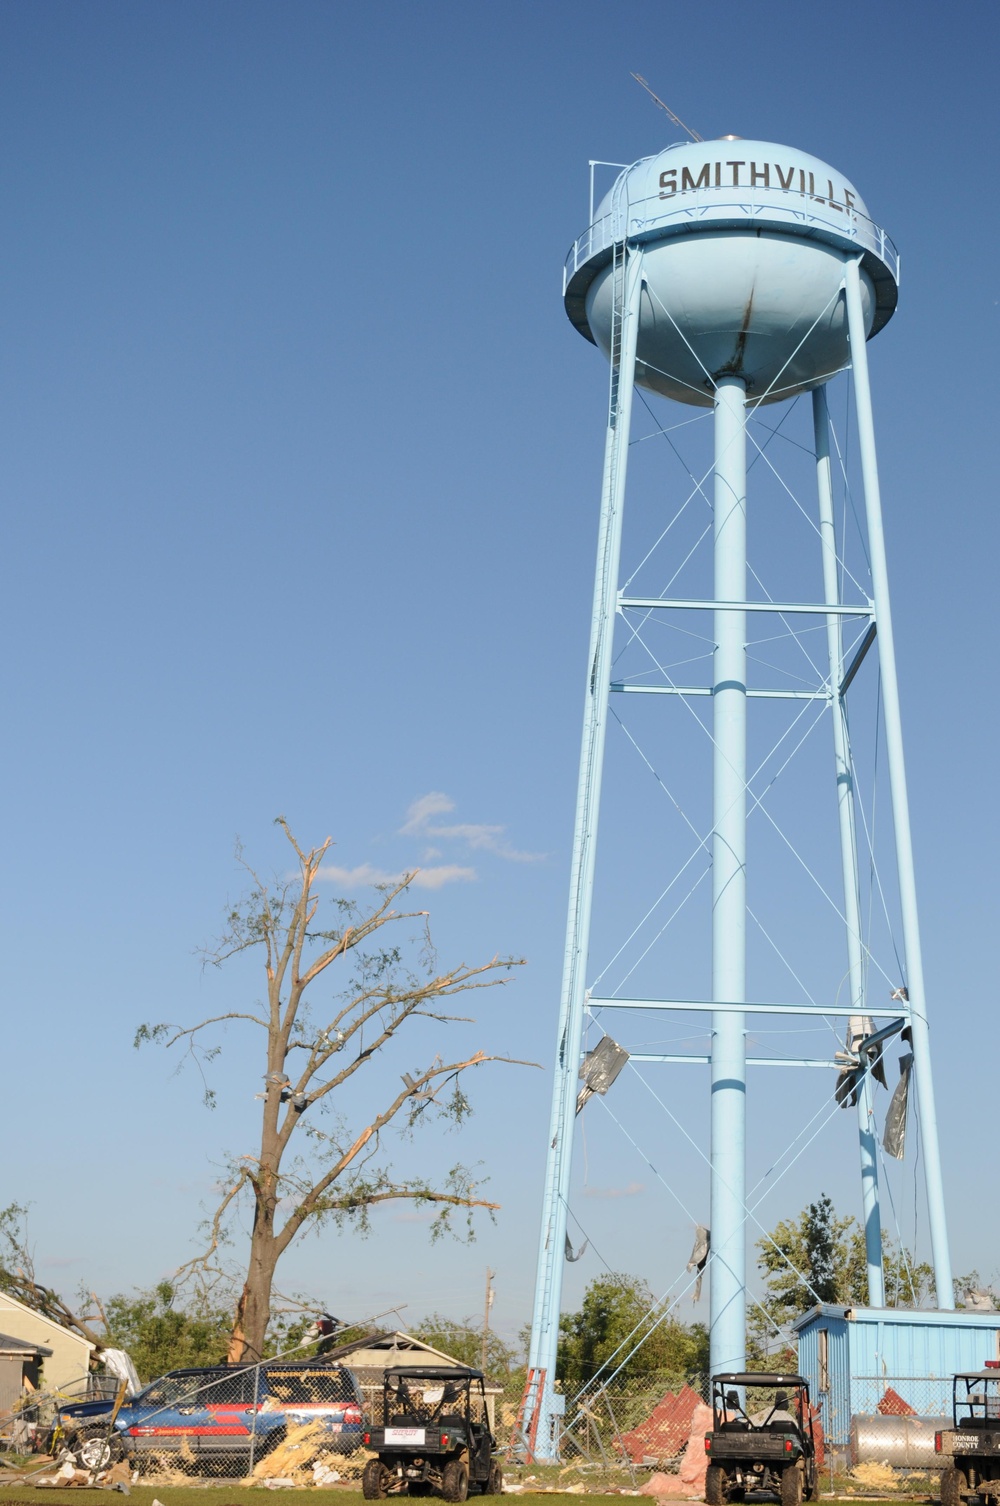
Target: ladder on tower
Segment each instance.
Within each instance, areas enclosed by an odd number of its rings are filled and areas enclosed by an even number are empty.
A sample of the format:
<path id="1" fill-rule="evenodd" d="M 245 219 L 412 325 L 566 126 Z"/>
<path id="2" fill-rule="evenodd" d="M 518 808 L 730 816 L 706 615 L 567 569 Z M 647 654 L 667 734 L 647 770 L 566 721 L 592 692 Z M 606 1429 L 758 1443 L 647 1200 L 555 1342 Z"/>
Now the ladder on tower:
<path id="1" fill-rule="evenodd" d="M 512 1453 L 523 1440 L 525 1450 L 525 1463 L 533 1462 L 547 1371 L 543 1368 L 532 1367 L 528 1370 L 525 1386 L 511 1436 L 511 1447 Z"/>

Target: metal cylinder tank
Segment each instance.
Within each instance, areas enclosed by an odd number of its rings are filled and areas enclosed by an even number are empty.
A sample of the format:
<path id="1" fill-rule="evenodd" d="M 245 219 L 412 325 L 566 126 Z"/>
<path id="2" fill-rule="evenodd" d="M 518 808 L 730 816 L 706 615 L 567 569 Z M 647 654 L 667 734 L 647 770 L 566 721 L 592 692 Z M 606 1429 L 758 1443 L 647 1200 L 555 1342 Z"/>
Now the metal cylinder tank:
<path id="1" fill-rule="evenodd" d="M 570 251 L 564 284 L 566 309 L 575 326 L 609 355 L 612 341 L 615 283 L 612 250 L 624 238 L 643 247 L 644 273 L 635 375 L 638 384 L 684 403 L 711 408 L 716 383 L 726 376 L 740 378 L 752 403 L 778 401 L 823 383 L 850 363 L 845 302 L 842 291 L 845 248 L 860 253 L 862 301 L 866 336 L 876 333 L 891 318 L 897 299 L 898 257 L 890 239 L 871 220 L 859 193 L 844 176 L 816 157 L 777 144 L 726 138 L 721 141 L 675 145 L 624 170 L 600 206 L 593 223 Z"/>
<path id="2" fill-rule="evenodd" d="M 876 1463 L 902 1469 L 941 1470 L 948 1462 L 948 1457 L 934 1452 L 934 1432 L 952 1427 L 949 1416 L 925 1417 L 913 1415 L 900 1416 L 875 1414 L 871 1415 L 854 1415 L 851 1420 L 850 1449 L 851 1464 Z"/>

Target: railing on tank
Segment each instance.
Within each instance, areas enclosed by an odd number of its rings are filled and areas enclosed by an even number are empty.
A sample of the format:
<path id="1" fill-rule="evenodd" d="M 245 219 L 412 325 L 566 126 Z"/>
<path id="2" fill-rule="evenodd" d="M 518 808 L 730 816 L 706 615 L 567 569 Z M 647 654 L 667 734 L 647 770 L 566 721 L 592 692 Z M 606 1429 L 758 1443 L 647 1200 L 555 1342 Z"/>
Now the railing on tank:
<path id="1" fill-rule="evenodd" d="M 873 220 L 845 206 L 826 214 L 815 207 L 793 207 L 791 200 L 802 200 L 798 190 L 769 189 L 757 194 L 751 188 L 741 192 L 739 198 L 725 199 L 713 191 L 681 190 L 671 196 L 667 208 L 657 194 L 628 205 L 627 212 L 617 209 L 596 220 L 573 244 L 565 261 L 563 293 L 580 267 L 621 241 L 653 239 L 660 234 L 705 224 L 730 226 L 763 221 L 801 231 L 814 228 L 834 235 L 839 243 L 851 242 L 877 256 L 899 281 L 899 254 L 890 237 Z M 788 206 L 776 201 L 783 195 L 789 200 Z"/>

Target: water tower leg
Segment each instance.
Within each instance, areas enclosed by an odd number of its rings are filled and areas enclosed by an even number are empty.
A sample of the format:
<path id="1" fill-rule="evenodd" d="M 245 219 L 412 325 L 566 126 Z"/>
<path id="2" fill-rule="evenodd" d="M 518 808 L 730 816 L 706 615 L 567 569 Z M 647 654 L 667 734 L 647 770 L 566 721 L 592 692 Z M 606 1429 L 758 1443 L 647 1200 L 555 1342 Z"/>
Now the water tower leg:
<path id="1" fill-rule="evenodd" d="M 845 265 L 845 293 L 855 390 L 859 446 L 863 480 L 882 685 L 887 761 L 890 784 L 913 1055 L 921 1129 L 929 1226 L 938 1308 L 949 1310 L 955 1308 L 931 1064 L 929 1031 L 927 1018 L 895 656 L 863 314 L 859 266 L 852 258 Z"/>
<path id="2" fill-rule="evenodd" d="M 864 1014 L 865 984 L 863 964 L 854 791 L 845 700 L 837 693 L 844 675 L 841 616 L 831 613 L 827 618 L 827 638 L 831 686 L 834 694 L 832 709 L 835 760 L 851 1004 L 859 1014 Z M 876 1142 L 873 1131 L 871 1074 L 866 1072 L 859 1090 L 857 1104 L 869 1305 L 877 1308 L 885 1305 Z M 825 602 L 836 606 L 840 601 L 830 455 L 829 416 L 825 386 L 812 392 L 819 514 Z"/>
<path id="3" fill-rule="evenodd" d="M 746 969 L 746 611 L 718 608 L 714 615 L 715 649 L 713 671 L 713 1000 L 730 1003 L 745 1003 Z M 744 1370 L 746 1335 L 746 1146 L 745 1015 L 715 1010 L 712 1017 L 710 1347 L 711 1372 Z M 746 392 L 743 380 L 726 376 L 717 382 L 715 397 L 714 544 L 716 602 L 746 602 Z"/>
<path id="4" fill-rule="evenodd" d="M 593 610 L 573 850 L 558 1037 L 528 1368 L 546 1376 L 529 1398 L 529 1413 L 538 1412 L 536 1456 L 544 1460 L 558 1453 L 552 1437 L 552 1398 L 555 1375 L 572 1151 L 583 1034 L 587 964 L 600 799 L 619 574 L 619 564 L 642 278 L 642 252 L 629 252 L 621 268 L 616 299 L 615 360 L 612 367 Z"/>

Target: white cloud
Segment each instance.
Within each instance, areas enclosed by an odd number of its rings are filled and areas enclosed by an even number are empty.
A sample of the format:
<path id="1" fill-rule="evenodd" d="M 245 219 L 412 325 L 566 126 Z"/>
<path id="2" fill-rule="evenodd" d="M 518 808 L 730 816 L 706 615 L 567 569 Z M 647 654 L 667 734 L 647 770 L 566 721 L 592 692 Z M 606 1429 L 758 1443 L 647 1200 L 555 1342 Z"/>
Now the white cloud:
<path id="1" fill-rule="evenodd" d="M 420 869 L 414 881 L 414 887 L 436 889 L 453 882 L 474 882 L 478 877 L 475 868 L 456 865 L 436 865 Z"/>
<path id="2" fill-rule="evenodd" d="M 407 812 L 407 820 L 400 830 L 401 834 L 407 835 L 423 833 L 428 820 L 435 815 L 448 813 L 455 808 L 454 801 L 441 792 L 431 792 L 412 803 Z"/>
<path id="3" fill-rule="evenodd" d="M 432 818 L 455 810 L 455 802 L 443 792 L 431 792 L 412 803 L 407 812 L 406 820 L 400 830 L 400 835 L 414 835 L 436 839 L 450 839 L 464 841 L 471 849 L 489 851 L 509 861 L 522 862 L 534 862 L 542 859 L 544 854 L 516 850 L 503 840 L 505 828 L 500 825 L 466 823 L 444 824 L 432 824 Z"/>
<path id="4" fill-rule="evenodd" d="M 323 865 L 316 876 L 321 880 L 336 883 L 351 889 L 381 884 L 396 884 L 405 876 L 403 871 L 390 872 L 368 863 L 363 863 L 354 868 L 345 868 L 334 865 Z M 455 865 L 432 865 L 417 870 L 412 881 L 413 888 L 438 889 L 452 882 L 473 882 L 478 878 L 474 868 Z"/>

